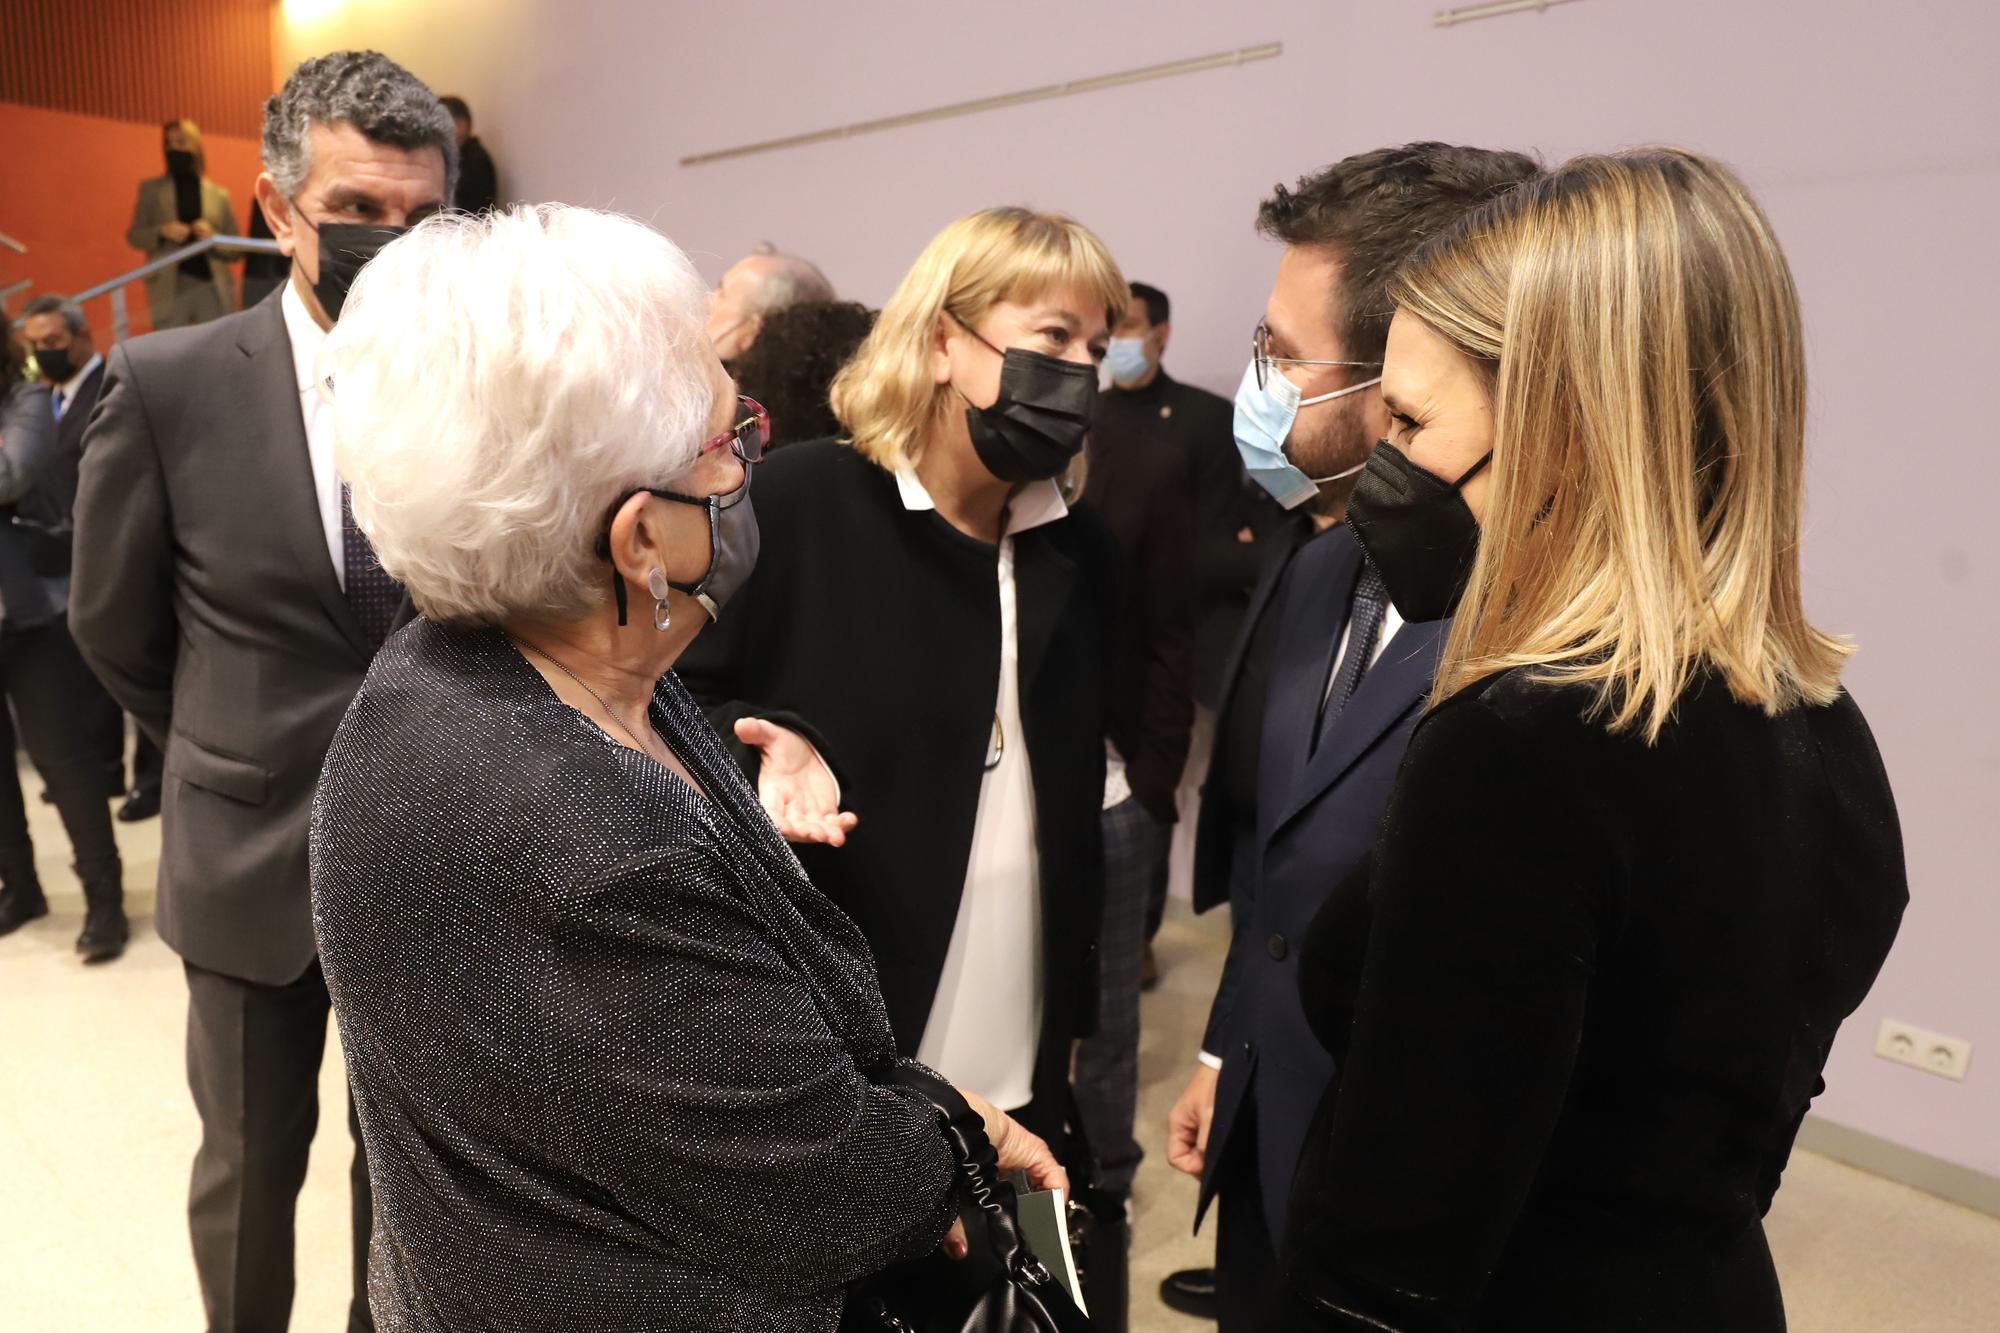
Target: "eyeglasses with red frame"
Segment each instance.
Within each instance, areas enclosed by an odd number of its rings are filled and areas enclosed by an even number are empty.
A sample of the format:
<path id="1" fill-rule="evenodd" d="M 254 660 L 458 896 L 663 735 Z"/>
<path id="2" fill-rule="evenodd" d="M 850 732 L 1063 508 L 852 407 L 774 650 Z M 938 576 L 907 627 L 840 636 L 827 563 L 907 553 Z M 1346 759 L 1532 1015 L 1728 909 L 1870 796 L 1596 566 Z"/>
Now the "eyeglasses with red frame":
<path id="1" fill-rule="evenodd" d="M 707 440 L 700 451 L 705 454 L 727 444 L 736 458 L 748 466 L 760 462 L 770 439 L 770 418 L 767 409 L 756 400 L 744 395 L 738 395 L 738 402 L 745 415 L 729 429 Z"/>

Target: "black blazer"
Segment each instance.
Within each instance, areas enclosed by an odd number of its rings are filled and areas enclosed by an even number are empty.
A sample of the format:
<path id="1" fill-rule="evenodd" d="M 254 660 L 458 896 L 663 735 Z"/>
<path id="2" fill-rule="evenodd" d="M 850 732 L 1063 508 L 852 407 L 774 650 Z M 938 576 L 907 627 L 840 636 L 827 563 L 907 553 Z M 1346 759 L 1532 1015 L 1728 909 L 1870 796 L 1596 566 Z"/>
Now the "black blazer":
<path id="1" fill-rule="evenodd" d="M 1171 443 L 1107 423 L 1095 423 L 1089 440 L 1084 498 L 1103 518 L 1119 550 L 1119 571 L 1114 646 L 1106 704 L 1110 736 L 1124 762 L 1132 794 L 1155 821 L 1169 825 L 1177 820 L 1176 794 L 1186 762 L 1193 719 L 1189 675 L 1195 620 L 1191 486 L 1185 454 Z"/>
<path id="2" fill-rule="evenodd" d="M 1229 874 L 1232 884 L 1232 942 L 1204 1037 L 1205 1048 L 1222 1059 L 1199 1208 L 1230 1186 L 1223 1173 L 1246 1166 L 1257 1173 L 1271 1236 L 1279 1237 L 1294 1168 L 1318 1103 L 1334 1072 L 1333 1060 L 1308 1023 L 1299 996 L 1299 943 L 1334 887 L 1367 863 L 1397 770 L 1430 688 L 1448 622 L 1404 625 L 1385 647 L 1315 751 L 1312 733 L 1363 563 L 1350 529 L 1341 524 L 1307 541 L 1270 579 L 1262 615 L 1275 617 L 1275 639 L 1259 744 L 1256 810 L 1247 826 L 1217 790 L 1212 813 L 1206 797 L 1196 855 L 1208 875 Z M 1255 1115 L 1255 1160 L 1229 1153 L 1230 1141 Z M 1231 839 L 1248 836 L 1249 846 L 1230 846 Z"/>
<path id="3" fill-rule="evenodd" d="M 905 509 L 893 475 L 838 441 L 788 445 L 757 469 L 754 495 L 763 536 L 756 574 L 682 657 L 677 670 L 727 740 L 738 718 L 758 715 L 802 731 L 832 765 L 858 823 L 844 847 L 800 846 L 797 851 L 813 882 L 859 924 L 875 955 L 889 1016 L 902 1053 L 914 1053 L 923 1034 L 957 917 L 992 722 L 1000 647 L 995 548 L 961 534 L 936 512 Z M 1045 1005 L 1036 1097 L 1061 1087 L 1072 1039 L 1093 1029 L 1102 895 L 1103 675 L 1116 559 L 1099 519 L 1081 508 L 1015 538 L 1021 707 L 1032 763 L 1043 914 Z M 738 745 L 739 757 L 754 780 L 758 754 Z"/>
<path id="4" fill-rule="evenodd" d="M 157 923 L 160 934 L 183 958 L 207 969 L 273 986 L 296 980 L 313 961 L 305 847 L 310 797 L 333 732 L 368 666 L 371 650 L 338 584 L 315 492 L 289 339 L 276 292 L 257 307 L 201 325 L 147 335 L 112 349 L 100 400 L 86 432 L 77 498 L 70 626 L 86 659 L 114 698 L 166 752 Z"/>
<path id="5" fill-rule="evenodd" d="M 1587 690 L 1536 683 L 1517 669 L 1449 699 L 1419 725 L 1392 798 L 1372 876 L 1352 879 L 1330 898 L 1311 928 L 1302 975 L 1307 1013 L 1341 1065 L 1299 1164 L 1282 1260 L 1291 1295 L 1287 1326 L 1364 1330 L 1689 1330 L 1776 1333 L 1786 1325 L 1761 1225 L 1840 1024 L 1871 989 L 1908 899 L 1896 807 L 1871 732 L 1850 697 L 1774 717 L 1735 701 L 1713 675 L 1696 680 L 1653 745 L 1586 719 Z"/>
<path id="6" fill-rule="evenodd" d="M 1187 665 L 1188 687 L 1196 699 L 1213 706 L 1221 666 L 1246 594 L 1254 581 L 1258 566 L 1245 560 L 1246 545 L 1236 541 L 1237 531 L 1250 522 L 1245 472 L 1233 438 L 1233 402 L 1210 392 L 1176 380 L 1161 367 L 1151 382 L 1139 389 L 1110 388 L 1099 394 L 1093 416 L 1093 433 L 1111 432 L 1181 456 L 1189 489 L 1192 531 L 1184 558 L 1191 572 L 1191 583 L 1179 592 L 1192 623 Z M 1265 509 L 1277 511 L 1266 499 Z"/>
<path id="7" fill-rule="evenodd" d="M 617 744 L 559 699 L 498 629 L 453 629 L 420 619 L 385 645 L 327 755 L 312 843 L 315 918 L 378 1203 L 369 1297 L 382 1326 L 425 1333 L 472 1328 L 542 1330 L 834 1329 L 846 1281 L 934 1249 L 955 1212 L 954 1166 L 933 1107 L 889 1082 L 896 1056 L 866 947 L 856 928 L 810 885 L 691 699 L 670 674 L 657 685 L 650 717 L 709 795 L 706 800 L 652 759 Z"/>

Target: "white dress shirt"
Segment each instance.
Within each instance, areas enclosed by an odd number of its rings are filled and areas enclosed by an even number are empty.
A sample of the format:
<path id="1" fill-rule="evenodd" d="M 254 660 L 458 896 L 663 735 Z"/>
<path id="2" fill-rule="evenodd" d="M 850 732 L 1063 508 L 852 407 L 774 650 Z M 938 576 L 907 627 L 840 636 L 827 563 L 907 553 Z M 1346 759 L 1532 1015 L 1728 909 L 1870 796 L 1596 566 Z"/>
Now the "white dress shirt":
<path id="1" fill-rule="evenodd" d="M 1392 603 L 1385 604 L 1383 618 L 1375 645 L 1369 659 L 1369 670 L 1373 669 L 1390 643 L 1405 623 Z M 1350 613 L 1344 626 L 1322 692 L 1322 704 L 1329 697 L 1350 643 L 1354 617 L 1350 606 Z M 1204 1049 L 1198 1053 L 1199 1062 L 1218 1071 L 1222 1066 L 1222 1058 Z"/>
<path id="2" fill-rule="evenodd" d="M 983 773 L 968 864 L 953 935 L 917 1058 L 960 1086 L 972 1089 L 1006 1111 L 1020 1108 L 1033 1099 L 1033 1076 L 1043 1014 L 1042 926 L 1032 769 L 1021 721 L 1014 535 L 1061 518 L 1068 512 L 1056 483 L 1030 483 L 1011 502 L 996 559 L 1001 629 L 995 710 L 999 732 L 996 760 Z M 895 473 L 901 497 L 908 510 L 935 509 L 934 502 L 913 471 L 906 467 Z"/>
<path id="3" fill-rule="evenodd" d="M 316 496 L 333 570 L 344 592 L 345 584 L 343 529 L 340 480 L 335 469 L 331 406 L 317 388 L 315 379 L 317 358 L 327 336 L 304 306 L 295 286 L 287 281 L 280 302 L 291 347 Z"/>
<path id="4" fill-rule="evenodd" d="M 77 391 L 83 382 L 103 361 L 102 355 L 94 353 L 90 360 L 67 380 L 53 387 L 52 396 L 53 415 L 57 421 L 61 420 L 73 402 Z"/>

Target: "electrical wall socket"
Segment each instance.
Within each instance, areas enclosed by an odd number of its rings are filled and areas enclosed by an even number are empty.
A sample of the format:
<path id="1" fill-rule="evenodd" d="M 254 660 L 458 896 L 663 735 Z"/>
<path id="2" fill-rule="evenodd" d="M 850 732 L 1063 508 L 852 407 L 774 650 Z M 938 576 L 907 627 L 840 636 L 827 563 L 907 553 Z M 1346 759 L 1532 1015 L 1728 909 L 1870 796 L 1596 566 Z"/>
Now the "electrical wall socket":
<path id="1" fill-rule="evenodd" d="M 1884 1019 L 1879 1030 L 1874 1052 L 1880 1057 L 1957 1081 L 1965 1080 L 1972 1050 L 1970 1042 L 1938 1034 L 1891 1019 Z"/>

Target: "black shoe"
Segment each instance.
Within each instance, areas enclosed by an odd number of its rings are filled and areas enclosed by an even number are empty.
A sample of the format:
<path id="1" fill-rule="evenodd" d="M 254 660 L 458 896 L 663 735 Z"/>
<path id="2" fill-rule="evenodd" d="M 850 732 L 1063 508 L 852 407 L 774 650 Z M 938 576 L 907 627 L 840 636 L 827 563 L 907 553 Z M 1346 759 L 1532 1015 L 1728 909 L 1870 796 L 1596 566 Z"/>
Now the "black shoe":
<path id="1" fill-rule="evenodd" d="M 32 920 L 47 915 L 48 907 L 44 896 L 38 884 L 31 884 L 24 888 L 0 888 L 0 937 L 9 934 Z"/>
<path id="2" fill-rule="evenodd" d="M 1213 1268 L 1197 1268 L 1174 1272 L 1161 1281 L 1160 1294 L 1162 1302 L 1170 1308 L 1188 1315 L 1213 1320 L 1219 1318 L 1216 1272 Z"/>
<path id="3" fill-rule="evenodd" d="M 160 813 L 161 798 L 158 789 L 146 788 L 134 788 L 128 795 L 115 816 L 120 822 L 131 823 L 141 822 L 154 817 Z"/>
<path id="4" fill-rule="evenodd" d="M 77 951 L 85 963 L 100 963 L 115 959 L 123 953 L 129 938 L 129 926 L 122 908 L 117 906 L 106 906 L 89 908 L 84 927 L 76 943 Z"/>

